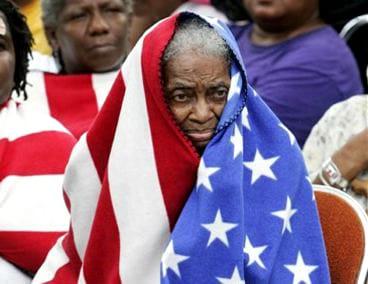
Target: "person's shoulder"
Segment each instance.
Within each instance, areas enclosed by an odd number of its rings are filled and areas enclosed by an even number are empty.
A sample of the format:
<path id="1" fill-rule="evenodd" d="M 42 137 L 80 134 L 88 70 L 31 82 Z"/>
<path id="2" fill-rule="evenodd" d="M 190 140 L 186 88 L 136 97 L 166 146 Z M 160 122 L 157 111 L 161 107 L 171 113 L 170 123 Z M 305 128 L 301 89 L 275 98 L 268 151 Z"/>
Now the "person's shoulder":
<path id="1" fill-rule="evenodd" d="M 325 116 L 334 119 L 342 116 L 342 114 L 347 114 L 348 116 L 360 113 L 362 113 L 366 115 L 368 120 L 368 97 L 367 93 L 362 95 L 355 95 L 343 101 L 337 103 L 333 105 L 329 108 L 325 114 Z"/>
<path id="2" fill-rule="evenodd" d="M 290 41 L 286 46 L 287 50 L 289 51 L 291 56 L 296 56 L 296 59 L 303 60 L 318 62 L 328 62 L 333 61 L 336 63 L 343 63 L 347 61 L 347 60 L 351 61 L 353 59 L 353 55 L 345 42 L 339 36 L 330 26 L 324 26 L 299 36 Z M 303 54 L 303 57 L 298 57 L 298 54 Z"/>

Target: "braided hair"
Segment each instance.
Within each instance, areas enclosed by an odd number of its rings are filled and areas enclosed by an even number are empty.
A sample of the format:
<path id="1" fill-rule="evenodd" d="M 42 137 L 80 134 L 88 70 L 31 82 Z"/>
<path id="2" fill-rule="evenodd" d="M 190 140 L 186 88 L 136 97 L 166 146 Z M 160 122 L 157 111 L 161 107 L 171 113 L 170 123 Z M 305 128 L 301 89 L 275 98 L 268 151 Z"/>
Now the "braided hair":
<path id="1" fill-rule="evenodd" d="M 25 90 L 27 83 L 26 79 L 26 75 L 28 71 L 29 60 L 29 56 L 31 56 L 31 49 L 33 42 L 33 38 L 26 21 L 25 17 L 20 13 L 18 9 L 11 1 L 7 0 L 0 0 L 0 11 L 5 15 L 11 34 L 14 47 L 16 63 L 14 75 L 14 85 L 13 89 L 19 97 L 22 93 L 26 100 L 27 97 L 26 90 Z"/>

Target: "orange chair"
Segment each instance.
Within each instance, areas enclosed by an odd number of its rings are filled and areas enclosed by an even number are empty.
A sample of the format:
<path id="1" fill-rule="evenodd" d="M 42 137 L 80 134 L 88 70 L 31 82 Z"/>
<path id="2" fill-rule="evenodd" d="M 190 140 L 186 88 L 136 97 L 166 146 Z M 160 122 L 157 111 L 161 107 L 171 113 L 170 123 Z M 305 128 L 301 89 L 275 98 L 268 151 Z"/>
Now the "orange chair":
<path id="1" fill-rule="evenodd" d="M 335 188 L 319 185 L 313 185 L 315 195 L 319 212 L 322 228 L 326 246 L 331 277 L 331 283 L 336 284 L 362 284 L 367 283 L 368 261 L 368 217 L 363 209 L 354 199 L 344 192 Z"/>

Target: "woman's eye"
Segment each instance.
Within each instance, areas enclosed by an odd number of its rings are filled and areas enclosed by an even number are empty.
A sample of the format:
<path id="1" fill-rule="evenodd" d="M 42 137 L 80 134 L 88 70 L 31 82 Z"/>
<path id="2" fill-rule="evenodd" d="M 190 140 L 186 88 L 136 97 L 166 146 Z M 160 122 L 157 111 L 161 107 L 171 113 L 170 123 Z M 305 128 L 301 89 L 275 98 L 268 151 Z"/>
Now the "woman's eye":
<path id="1" fill-rule="evenodd" d="M 218 89 L 213 93 L 213 97 L 216 99 L 224 99 L 226 98 L 228 94 L 228 90 L 224 88 L 220 89 Z"/>
<path id="2" fill-rule="evenodd" d="M 181 103 L 189 101 L 189 99 L 190 99 L 188 95 L 184 94 L 177 94 L 173 96 L 172 99 L 174 102 L 178 102 Z"/>
<path id="3" fill-rule="evenodd" d="M 119 7 L 109 7 L 105 9 L 105 12 L 110 13 L 122 13 L 123 11 L 123 9 Z"/>
<path id="4" fill-rule="evenodd" d="M 76 20 L 83 19 L 87 14 L 83 12 L 78 13 L 72 14 L 70 16 L 70 20 Z"/>

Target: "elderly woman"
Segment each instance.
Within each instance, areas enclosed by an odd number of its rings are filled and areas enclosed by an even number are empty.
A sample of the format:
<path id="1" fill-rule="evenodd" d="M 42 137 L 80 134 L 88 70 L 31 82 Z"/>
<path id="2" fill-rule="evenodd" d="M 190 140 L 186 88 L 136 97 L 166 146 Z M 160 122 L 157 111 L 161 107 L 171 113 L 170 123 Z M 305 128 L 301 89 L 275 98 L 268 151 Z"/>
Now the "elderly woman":
<path id="1" fill-rule="evenodd" d="M 35 71 L 29 75 L 30 85 L 27 90 L 31 95 L 31 99 L 26 104 L 38 112 L 44 112 L 59 120 L 77 138 L 87 130 L 101 107 L 110 89 L 118 70 L 128 54 L 129 46 L 128 41 L 132 12 L 132 0 L 85 0 L 81 1 L 61 0 L 42 0 L 43 21 L 48 39 L 53 50 L 53 54 L 59 67 L 55 74 L 44 73 Z"/>
<path id="2" fill-rule="evenodd" d="M 236 37 L 249 70 L 249 82 L 256 88 L 260 95 L 280 119 L 295 135 L 300 146 L 302 147 L 312 128 L 330 106 L 362 92 L 362 85 L 357 65 L 348 47 L 334 30 L 323 21 L 329 16 L 328 11 L 335 1 L 323 0 L 290 0 L 286 1 L 274 0 L 263 1 L 259 0 L 227 0 L 222 2 L 228 2 L 234 6 L 233 8 L 239 11 L 237 6 L 240 2 L 249 14 L 252 20 L 245 26 L 233 26 L 232 30 Z M 216 3 L 221 1 L 211 0 Z"/>
<path id="3" fill-rule="evenodd" d="M 270 111 L 247 83 L 243 63 L 237 46 L 228 29 L 217 21 L 198 17 L 193 14 L 184 13 L 163 20 L 141 38 L 125 62 L 103 108 L 86 136 L 82 136 L 71 157 L 64 184 L 65 194 L 70 205 L 72 217 L 71 229 L 52 249 L 33 282 L 40 283 L 160 283 L 176 283 L 255 282 L 293 283 L 301 282 L 328 283 L 329 279 L 324 245 L 313 195 L 300 152 L 292 136 Z"/>
<path id="4" fill-rule="evenodd" d="M 49 250 L 54 244 L 59 236 L 67 230 L 69 222 L 69 215 L 62 196 L 62 182 L 65 166 L 75 141 L 60 124 L 49 117 L 28 112 L 26 108 L 9 98 L 13 90 L 20 96 L 25 96 L 26 76 L 28 64 L 28 57 L 31 49 L 32 37 L 23 17 L 9 0 L 1 0 L 0 5 L 0 283 L 25 283 L 14 280 L 13 276 L 22 273 L 15 268 L 11 269 L 10 263 L 30 273 L 35 273 L 40 266 Z"/>

